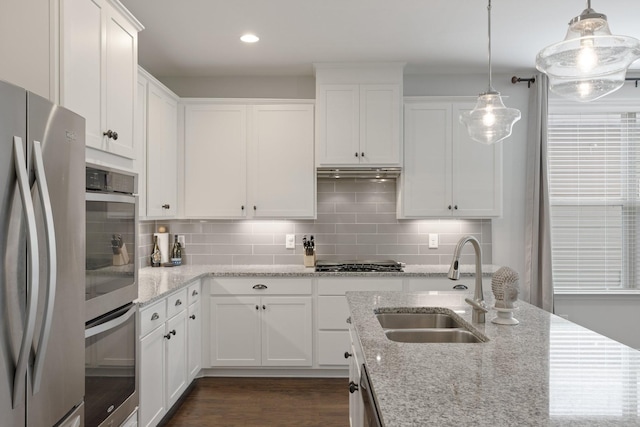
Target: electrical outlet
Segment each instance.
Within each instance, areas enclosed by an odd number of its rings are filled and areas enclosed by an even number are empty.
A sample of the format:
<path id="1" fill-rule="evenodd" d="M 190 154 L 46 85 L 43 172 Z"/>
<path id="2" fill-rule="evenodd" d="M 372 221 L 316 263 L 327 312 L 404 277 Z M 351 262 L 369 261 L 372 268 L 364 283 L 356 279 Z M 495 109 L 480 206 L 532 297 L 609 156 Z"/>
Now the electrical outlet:
<path id="1" fill-rule="evenodd" d="M 289 249 L 295 249 L 295 234 L 286 234 L 285 245 L 286 248 Z"/>
<path id="2" fill-rule="evenodd" d="M 438 238 L 438 234 L 436 233 L 429 233 L 429 241 L 428 246 L 430 249 L 434 249 L 438 248 L 439 241 Z"/>
<path id="3" fill-rule="evenodd" d="M 178 242 L 181 246 L 182 248 L 186 248 L 185 239 L 185 235 L 178 235 Z"/>

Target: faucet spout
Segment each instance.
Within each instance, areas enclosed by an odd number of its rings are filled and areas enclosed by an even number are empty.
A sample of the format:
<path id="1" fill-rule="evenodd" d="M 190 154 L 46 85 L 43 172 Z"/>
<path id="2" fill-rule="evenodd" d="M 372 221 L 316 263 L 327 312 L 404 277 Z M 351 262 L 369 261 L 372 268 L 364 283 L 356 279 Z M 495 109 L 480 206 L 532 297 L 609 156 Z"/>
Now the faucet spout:
<path id="1" fill-rule="evenodd" d="M 484 301 L 482 285 L 482 253 L 479 241 L 474 236 L 464 236 L 457 243 L 448 275 L 448 278 L 452 280 L 459 280 L 460 276 L 459 267 L 459 260 L 462 250 L 466 243 L 470 242 L 474 248 L 475 254 L 475 287 L 473 300 L 468 299 L 464 300 L 473 307 L 472 321 L 476 323 L 485 323 L 485 313 L 489 311 Z"/>

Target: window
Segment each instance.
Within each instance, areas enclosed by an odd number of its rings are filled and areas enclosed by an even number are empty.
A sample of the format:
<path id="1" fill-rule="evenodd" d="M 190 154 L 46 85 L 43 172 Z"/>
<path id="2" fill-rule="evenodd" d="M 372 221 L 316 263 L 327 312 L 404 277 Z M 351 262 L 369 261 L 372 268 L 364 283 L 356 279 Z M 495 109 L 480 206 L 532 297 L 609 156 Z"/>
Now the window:
<path id="1" fill-rule="evenodd" d="M 563 106 L 550 103 L 548 130 L 548 162 L 553 278 L 555 292 L 610 292 L 640 289 L 637 277 L 640 273 L 637 211 L 640 198 L 640 106 L 613 106 L 608 104 Z"/>

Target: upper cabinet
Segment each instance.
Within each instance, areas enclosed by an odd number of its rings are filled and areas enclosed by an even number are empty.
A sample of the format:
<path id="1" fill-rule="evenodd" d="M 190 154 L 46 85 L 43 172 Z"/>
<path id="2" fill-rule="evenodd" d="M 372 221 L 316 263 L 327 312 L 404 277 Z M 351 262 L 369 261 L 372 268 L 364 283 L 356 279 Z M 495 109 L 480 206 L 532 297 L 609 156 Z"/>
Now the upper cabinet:
<path id="1" fill-rule="evenodd" d="M 335 166 L 402 166 L 402 131 L 401 127 L 402 107 L 402 72 L 403 64 L 392 63 L 355 67 L 351 65 L 329 64 L 316 64 L 316 95 L 317 101 L 316 124 L 316 165 L 320 167 Z"/>
<path id="2" fill-rule="evenodd" d="M 502 215 L 502 144 L 485 145 L 474 141 L 469 137 L 464 126 L 458 120 L 460 113 L 475 108 L 472 102 L 462 102 L 453 98 L 427 97 L 417 97 L 405 99 L 404 126 L 405 143 L 404 148 L 404 165 L 399 196 L 399 218 L 445 217 L 471 217 L 475 218 L 496 217 Z"/>
<path id="3" fill-rule="evenodd" d="M 184 100 L 184 214 L 188 218 L 313 218 L 315 214 L 314 127 L 314 107 L 310 102 L 282 101 L 277 102 L 241 100 L 236 103 L 229 100 Z"/>
<path id="4" fill-rule="evenodd" d="M 86 120 L 86 146 L 94 149 L 128 159 L 135 159 L 134 133 L 134 113 L 137 83 L 137 42 L 138 32 L 144 27 L 116 0 L 61 0 L 60 12 L 61 19 L 60 104 L 82 115 Z"/>
<path id="5" fill-rule="evenodd" d="M 136 108 L 136 145 L 140 147 L 137 151 L 142 154 L 144 161 L 135 162 L 140 165 L 138 171 L 141 183 L 139 187 L 141 191 L 145 189 L 144 199 L 141 198 L 140 216 L 148 218 L 168 218 L 177 216 L 178 158 L 178 97 L 171 91 L 141 68 L 137 90 L 144 92 L 138 94 L 138 100 Z"/>

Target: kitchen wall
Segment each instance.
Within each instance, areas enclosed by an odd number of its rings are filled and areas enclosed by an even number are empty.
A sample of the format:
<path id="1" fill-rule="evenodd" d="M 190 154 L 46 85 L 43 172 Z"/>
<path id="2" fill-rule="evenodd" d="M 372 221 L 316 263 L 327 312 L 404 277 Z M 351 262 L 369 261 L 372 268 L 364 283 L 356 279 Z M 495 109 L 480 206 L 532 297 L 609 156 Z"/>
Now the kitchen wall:
<path id="1" fill-rule="evenodd" d="M 473 235 L 481 242 L 483 253 L 483 262 L 489 265 L 492 261 L 492 241 L 491 220 L 400 220 L 396 219 L 396 180 L 379 183 L 364 179 L 326 179 L 318 179 L 317 191 L 318 213 L 316 220 L 203 220 L 143 221 L 141 227 L 142 255 L 151 253 L 151 234 L 160 225 L 168 226 L 170 234 L 182 234 L 186 235 L 185 263 L 190 264 L 303 264 L 302 235 L 314 235 L 318 259 L 329 260 L 364 259 L 393 259 L 410 264 L 449 264 L 457 241 L 464 235 Z M 294 250 L 285 248 L 285 236 L 288 232 L 296 234 L 296 246 Z M 428 233 L 438 233 L 440 246 L 436 249 L 428 248 Z M 462 263 L 474 263 L 473 249 L 469 245 L 463 252 Z M 148 256 L 143 256 L 141 265 L 149 265 Z"/>

